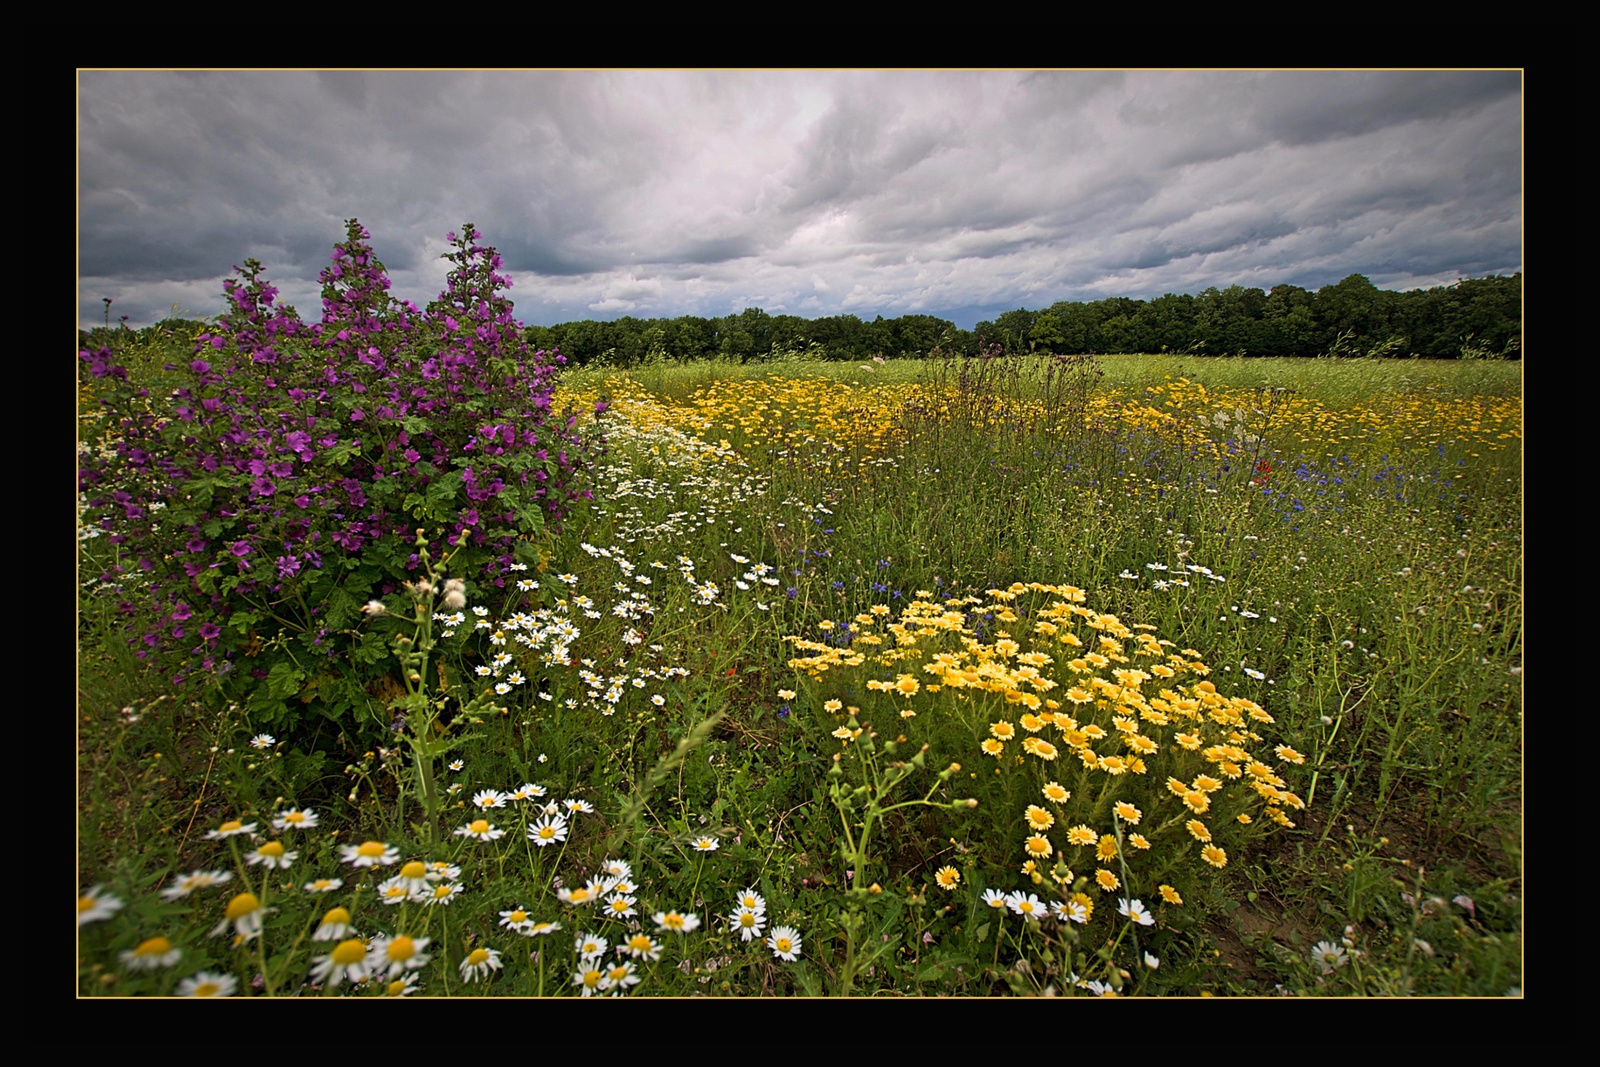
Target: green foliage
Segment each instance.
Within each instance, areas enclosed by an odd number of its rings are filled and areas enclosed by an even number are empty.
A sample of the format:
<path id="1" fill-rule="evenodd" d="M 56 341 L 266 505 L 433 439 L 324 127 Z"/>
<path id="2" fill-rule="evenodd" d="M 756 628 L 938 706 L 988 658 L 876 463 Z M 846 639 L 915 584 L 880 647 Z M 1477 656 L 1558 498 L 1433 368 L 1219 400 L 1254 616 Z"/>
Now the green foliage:
<path id="1" fill-rule="evenodd" d="M 429 592 L 397 590 L 373 618 L 354 595 L 336 603 L 364 669 L 394 679 L 379 689 L 373 744 L 348 750 L 267 733 L 258 706 L 341 683 L 282 658 L 237 706 L 207 708 L 168 687 L 125 647 L 115 597 L 93 579 L 80 590 L 80 893 L 97 884 L 125 907 L 80 929 L 80 988 L 85 995 L 171 993 L 202 973 L 226 973 L 240 995 L 379 995 L 415 973 L 419 995 L 581 995 L 580 935 L 606 937 L 605 965 L 635 964 L 633 995 L 1273 995 L 1503 995 L 1521 989 L 1521 444 L 1470 431 L 1519 393 L 1517 369 L 1492 361 L 1049 359 L 1043 351 L 1086 323 L 1059 310 L 1034 319 L 1031 360 L 960 355 L 932 362 L 675 363 L 658 355 L 632 377 L 657 406 L 614 417 L 598 498 L 503 576 L 467 589 L 466 625 L 445 636 L 446 546 L 430 552 Z M 1019 775 L 999 774 L 960 715 L 884 716 L 896 700 L 843 677 L 802 698 L 784 635 L 833 633 L 876 606 L 896 613 L 921 590 L 957 597 L 1017 582 L 1069 582 L 1090 591 L 1097 607 L 1203 653 L 1219 690 L 1246 695 L 1273 714 L 1272 734 L 1306 760 L 1289 771 L 1306 808 L 1272 836 L 1240 830 L 1225 869 L 1175 883 L 1184 903 L 1162 905 L 1150 927 L 1118 917 L 1117 896 L 1043 862 L 1022 870 Z M 748 426 L 689 420 L 694 396 L 719 382 L 746 397 L 775 368 L 837 398 L 852 381 L 847 438 L 773 404 Z M 340 943 L 311 937 L 336 904 L 364 937 L 426 936 L 427 963 L 372 985 L 319 980 L 314 969 Z M 375 889 L 411 861 L 459 866 L 461 893 L 447 904 L 380 905 Z M 609 860 L 629 863 L 637 915 L 614 919 L 559 897 L 587 886 Z M 1097 908 L 1096 926 L 1028 918 L 986 901 L 986 890 L 1047 900 L 1084 891 Z M 581 627 L 561 667 L 502 624 L 520 614 Z M 1316 330 L 1310 292 L 1279 287 L 1261 300 L 1276 329 Z M 268 908 L 258 939 L 206 936 L 246 888 Z M 173 968 L 133 969 L 119 956 L 160 935 L 182 951 Z M 763 935 L 744 941 L 731 915 L 747 889 L 765 900 Z M 541 847 L 526 836 L 549 801 L 568 814 L 566 838 Z M 169 900 L 160 893 L 191 871 L 226 870 L 231 882 Z M 396 864 L 357 869 L 340 852 L 368 840 L 395 848 Z M 119 551 L 102 537 L 81 541 L 85 575 L 104 573 Z M 288 870 L 270 871 L 246 858 L 272 839 L 299 853 Z M 881 405 L 872 399 L 916 384 L 946 398 L 943 405 Z M 799 957 L 780 961 L 763 941 L 780 924 L 800 932 Z M 284 810 L 311 808 L 322 824 L 309 832 L 271 829 Z M 501 920 L 516 909 L 562 930 L 524 938 Z M 479 810 L 475 795 L 530 786 L 545 794 Z M 586 370 L 564 388 L 621 395 L 624 386 Z M 1136 307 L 1095 320 L 1094 329 L 1141 329 Z M 657 930 L 656 912 L 696 916 L 698 930 Z M 615 950 L 640 934 L 659 945 L 655 961 Z M 500 955 L 469 982 L 463 968 L 480 948 Z M 652 611 L 624 619 L 611 611 L 637 592 Z M 1120 876 L 1148 906 L 1155 900 L 1132 864 Z M 257 837 L 212 837 L 233 819 L 257 826 Z M 327 898 L 300 888 L 319 876 L 346 883 Z M 671 351 L 671 329 L 660 323 L 645 350 Z M 505 836 L 483 841 L 465 834 L 480 817 Z M 848 746 L 830 733 L 864 729 Z"/>

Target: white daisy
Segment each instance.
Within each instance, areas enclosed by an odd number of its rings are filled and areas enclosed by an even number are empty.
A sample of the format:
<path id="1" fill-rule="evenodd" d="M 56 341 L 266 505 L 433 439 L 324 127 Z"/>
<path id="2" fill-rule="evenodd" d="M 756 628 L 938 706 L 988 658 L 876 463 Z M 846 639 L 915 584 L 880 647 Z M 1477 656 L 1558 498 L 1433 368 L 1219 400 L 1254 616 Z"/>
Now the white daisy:
<path id="1" fill-rule="evenodd" d="M 356 867 L 368 867 L 378 865 L 391 865 L 399 861 L 399 849 L 380 842 L 368 841 L 356 846 L 341 846 L 341 860 Z"/>
<path id="2" fill-rule="evenodd" d="M 194 891 L 230 881 L 233 876 L 229 871 L 217 871 L 195 870 L 186 875 L 177 876 L 171 886 L 161 890 L 161 895 L 169 902 L 188 897 Z"/>
<path id="3" fill-rule="evenodd" d="M 775 927 L 765 943 L 777 958 L 792 962 L 801 955 L 802 947 L 801 934 L 796 930 L 787 926 Z"/>
<path id="4" fill-rule="evenodd" d="M 483 947 L 478 947 L 468 954 L 459 965 L 463 981 L 474 982 L 480 979 L 488 980 L 490 970 L 501 970 L 500 954 L 497 950 Z"/>
<path id="5" fill-rule="evenodd" d="M 765 918 L 764 913 L 745 907 L 740 907 L 729 916 L 730 925 L 740 933 L 741 939 L 746 942 L 759 937 L 763 932 L 765 924 Z"/>
<path id="6" fill-rule="evenodd" d="M 353 983 L 364 982 L 371 972 L 371 964 L 367 946 L 358 937 L 341 941 L 326 955 L 314 959 L 310 974 L 314 982 L 335 988 L 347 979 Z"/>
<path id="7" fill-rule="evenodd" d="M 502 808 L 506 806 L 507 799 L 505 794 L 493 789 L 486 789 L 473 794 L 472 803 L 481 810 L 486 810 L 494 808 Z"/>
<path id="8" fill-rule="evenodd" d="M 281 841 L 267 841 L 244 857 L 249 865 L 262 865 L 270 869 L 288 869 L 298 855 L 298 851 L 286 850 Z"/>
<path id="9" fill-rule="evenodd" d="M 153 969 L 174 966 L 182 956 L 182 950 L 174 946 L 168 938 L 157 936 L 142 941 L 135 948 L 119 953 L 119 957 L 125 967 L 131 970 Z"/>
<path id="10" fill-rule="evenodd" d="M 81 926 L 87 923 L 107 919 L 124 906 L 124 902 L 118 898 L 102 892 L 102 887 L 97 885 L 91 888 L 84 894 L 77 897 L 77 925 Z"/>
<path id="11" fill-rule="evenodd" d="M 1118 910 L 1120 914 L 1141 925 L 1148 926 L 1154 924 L 1154 918 L 1140 900 L 1136 899 L 1130 901 L 1124 897 L 1118 900 Z"/>
<path id="12" fill-rule="evenodd" d="M 482 841 L 491 841 L 496 840 L 505 835 L 505 831 L 494 826 L 485 819 L 477 819 L 468 824 L 461 827 L 454 831 L 454 835 L 468 837 Z"/>
<path id="13" fill-rule="evenodd" d="M 317 827 L 319 820 L 315 813 L 310 809 L 302 810 L 288 810 L 279 813 L 272 822 L 273 828 L 281 832 L 290 829 L 309 829 Z"/>
<path id="14" fill-rule="evenodd" d="M 558 816 L 547 815 L 529 826 L 526 837 L 535 844 L 541 847 L 562 842 L 566 839 L 568 827 L 566 820 Z"/>
<path id="15" fill-rule="evenodd" d="M 220 997 L 231 996 L 237 990 L 238 982 L 232 975 L 218 972 L 208 972 L 202 971 L 180 981 L 177 990 L 177 995 L 187 997 Z"/>
<path id="16" fill-rule="evenodd" d="M 402 971 L 418 969 L 430 961 L 431 955 L 423 952 L 431 940 L 427 938 L 414 938 L 404 935 L 399 935 L 392 938 L 380 937 L 374 939 L 368 950 L 368 962 L 373 973 L 379 975 L 399 975 Z"/>

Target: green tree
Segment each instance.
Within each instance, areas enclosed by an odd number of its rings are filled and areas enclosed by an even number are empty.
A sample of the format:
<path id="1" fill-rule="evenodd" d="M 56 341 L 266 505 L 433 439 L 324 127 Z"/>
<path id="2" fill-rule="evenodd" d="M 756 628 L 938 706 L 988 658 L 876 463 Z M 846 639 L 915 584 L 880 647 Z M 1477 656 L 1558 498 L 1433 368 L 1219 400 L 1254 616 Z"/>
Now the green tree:
<path id="1" fill-rule="evenodd" d="M 1351 274 L 1335 285 L 1325 286 L 1317 291 L 1314 308 L 1319 333 L 1318 342 L 1320 351 L 1327 352 L 1348 348 L 1364 351 L 1390 335 L 1383 295 L 1364 275 Z"/>
<path id="2" fill-rule="evenodd" d="M 1061 318 L 1053 309 L 1047 309 L 1039 313 L 1034 321 L 1032 332 L 1032 341 L 1039 349 L 1053 353 L 1062 353 L 1067 351 L 1067 342 Z"/>
<path id="3" fill-rule="evenodd" d="M 1198 340 L 1204 343 L 1206 352 L 1214 354 L 1262 354 L 1265 348 L 1262 326 L 1262 314 L 1267 296 L 1261 289 L 1232 285 L 1225 290 L 1210 287 L 1197 296 L 1195 333 Z"/>
<path id="4" fill-rule="evenodd" d="M 1038 313 L 1020 308 L 1000 314 L 993 323 L 994 339 L 1003 345 L 1007 352 L 1029 352 L 1033 325 Z"/>

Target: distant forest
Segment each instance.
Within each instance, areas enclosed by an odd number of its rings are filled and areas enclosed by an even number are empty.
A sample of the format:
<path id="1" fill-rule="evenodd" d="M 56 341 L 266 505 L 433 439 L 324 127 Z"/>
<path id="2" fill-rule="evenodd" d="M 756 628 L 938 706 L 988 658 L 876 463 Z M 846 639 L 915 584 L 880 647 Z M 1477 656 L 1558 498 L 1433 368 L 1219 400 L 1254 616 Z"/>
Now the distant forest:
<path id="1" fill-rule="evenodd" d="M 924 357 L 937 350 L 974 356 L 984 351 L 1076 353 L 1179 353 L 1227 356 L 1370 356 L 1444 358 L 1521 358 L 1521 272 L 1404 292 L 1381 290 L 1359 273 L 1314 291 L 1283 283 L 1267 291 L 1239 286 L 1206 289 L 1198 295 L 1168 294 L 1149 301 L 1115 297 L 1089 302 L 1058 302 L 1038 312 L 1020 308 L 979 323 L 970 332 L 929 314 L 867 320 L 850 314 L 811 319 L 747 308 L 735 316 L 584 320 L 525 328 L 535 348 L 559 349 L 573 365 L 596 363 L 625 367 L 657 362 L 714 359 L 751 363 L 805 357 L 845 361 Z M 170 336 L 187 322 L 170 318 L 146 330 Z M 106 331 L 79 332 L 84 343 Z"/>
<path id="2" fill-rule="evenodd" d="M 964 331 L 948 320 L 921 314 L 868 321 L 851 314 L 811 319 L 747 308 L 739 314 L 713 318 L 584 320 L 526 329 L 530 342 L 541 348 L 558 348 L 572 362 L 632 366 L 659 360 L 723 359 L 754 363 L 811 353 L 820 358 L 853 361 L 926 356 L 936 348 L 973 356 L 998 344 L 1004 352 L 1102 353 L 1179 352 L 1212 355 L 1279 356 L 1341 355 L 1445 358 L 1520 357 L 1522 281 L 1520 272 L 1409 292 L 1382 291 L 1359 273 L 1314 291 L 1284 283 L 1268 291 L 1246 287 L 1209 288 L 1197 295 L 1170 294 L 1151 300 L 1112 298 L 1089 302 L 1060 302 L 1038 312 L 1018 308 Z"/>

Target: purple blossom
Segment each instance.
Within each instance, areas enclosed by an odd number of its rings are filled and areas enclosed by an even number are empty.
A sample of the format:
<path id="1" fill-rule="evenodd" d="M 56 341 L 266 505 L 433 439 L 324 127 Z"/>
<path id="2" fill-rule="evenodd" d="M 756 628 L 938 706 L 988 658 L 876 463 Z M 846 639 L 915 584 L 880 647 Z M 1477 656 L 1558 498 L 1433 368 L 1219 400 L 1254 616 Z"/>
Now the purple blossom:
<path id="1" fill-rule="evenodd" d="M 93 375 L 110 383 L 101 394 L 121 428 L 124 446 L 114 459 L 87 458 L 80 476 L 95 522 L 150 575 L 158 615 L 144 627 L 143 653 L 162 648 L 220 679 L 231 660 L 240 667 L 230 686 L 267 675 L 250 646 L 251 628 L 227 625 L 228 614 L 256 610 L 266 591 L 289 624 L 288 637 L 325 655 L 342 655 L 349 630 L 292 622 L 304 611 L 314 618 L 330 605 L 322 552 L 363 556 L 371 583 L 391 588 L 418 565 L 412 545 L 416 520 L 400 506 L 405 495 L 435 479 L 416 470 L 424 459 L 447 471 L 475 436 L 474 459 L 433 550 L 444 551 L 443 534 L 476 531 L 462 562 L 483 568 L 479 580 L 496 582 L 518 535 L 483 533 L 485 521 L 515 528 L 516 518 L 537 508 L 554 528 L 586 490 L 574 476 L 593 454 L 572 420 L 550 418 L 548 398 L 559 352 L 529 352 L 510 307 L 494 250 L 478 244 L 471 226 L 454 235 L 449 286 L 425 311 L 393 301 L 384 269 L 365 242 L 369 235 L 354 220 L 322 277 L 322 322 L 307 325 L 275 296 L 254 259 L 224 283 L 229 308 L 217 326 L 198 336 L 192 359 L 166 369 L 184 377 L 164 417 L 107 350 L 79 353 Z M 174 529 L 163 530 L 149 505 L 159 502 L 174 508 L 204 508 Z M 326 429 L 345 420 L 373 431 L 344 443 Z M 429 420 L 427 435 L 399 433 L 395 424 L 414 413 Z M 272 584 L 251 580 L 250 559 L 274 560 Z M 219 545 L 238 562 L 236 575 L 205 555 Z M 196 626 L 205 643 L 194 649 L 174 644 Z M 351 572 L 337 563 L 327 571 L 341 581 Z M 339 451 L 337 466 L 312 447 L 319 449 Z"/>

